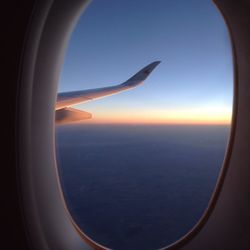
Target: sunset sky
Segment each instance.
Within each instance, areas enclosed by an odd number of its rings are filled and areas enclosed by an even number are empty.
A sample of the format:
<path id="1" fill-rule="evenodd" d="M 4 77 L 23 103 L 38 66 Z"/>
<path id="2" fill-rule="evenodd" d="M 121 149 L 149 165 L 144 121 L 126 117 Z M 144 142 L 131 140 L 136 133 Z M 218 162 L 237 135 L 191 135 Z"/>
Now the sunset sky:
<path id="1" fill-rule="evenodd" d="M 81 17 L 72 35 L 66 54 L 59 85 L 58 92 L 88 89 L 109 86 L 124 82 L 143 67 L 152 62 L 158 60 L 163 62 L 154 70 L 144 84 L 132 90 L 91 102 L 74 106 L 93 114 L 93 119 L 83 122 L 90 123 L 175 123 L 222 124 L 230 122 L 232 106 L 233 86 L 233 72 L 231 46 L 228 31 L 221 15 L 211 0 L 126 0 L 94 0 Z"/>

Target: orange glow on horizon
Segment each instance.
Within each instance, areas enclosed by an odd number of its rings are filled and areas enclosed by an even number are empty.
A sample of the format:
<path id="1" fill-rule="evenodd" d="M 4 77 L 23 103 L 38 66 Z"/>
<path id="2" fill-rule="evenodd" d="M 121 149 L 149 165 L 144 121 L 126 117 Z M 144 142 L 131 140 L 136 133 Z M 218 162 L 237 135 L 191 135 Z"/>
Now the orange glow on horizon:
<path id="1" fill-rule="evenodd" d="M 171 110 L 165 111 L 145 112 L 114 112 L 93 114 L 93 118 L 89 120 L 84 120 L 83 123 L 92 124 L 157 124 L 161 125 L 168 124 L 175 124 L 179 125 L 183 124 L 196 125 L 229 125 L 231 122 L 231 112 L 229 111 L 225 112 L 225 110 L 216 110 L 218 111 L 204 110 L 200 109 L 201 110 Z"/>
<path id="2" fill-rule="evenodd" d="M 151 124 L 168 125 L 231 125 L 232 109 L 225 105 L 219 105 L 215 103 L 210 103 L 208 104 L 204 104 L 198 107 L 185 107 L 167 108 L 159 107 L 161 108 L 149 107 L 137 107 L 131 108 L 120 106 L 107 107 L 99 106 L 94 108 L 86 105 L 82 106 L 76 106 L 77 109 L 83 110 L 92 113 L 92 119 L 80 121 L 80 123 L 89 124 L 136 124 L 142 124 L 149 125 Z"/>
<path id="3" fill-rule="evenodd" d="M 122 120 L 117 119 L 116 121 L 115 119 L 109 120 L 105 120 L 94 119 L 90 120 L 85 120 L 80 123 L 89 124 L 109 124 L 126 125 L 124 124 L 139 125 L 228 125 L 232 124 L 228 121 L 210 121 L 206 120 L 200 121 L 194 121 L 188 120 L 190 121 L 185 120 L 181 121 L 180 120 L 162 121 L 157 121 L 153 120 L 148 121 L 130 120 Z"/>

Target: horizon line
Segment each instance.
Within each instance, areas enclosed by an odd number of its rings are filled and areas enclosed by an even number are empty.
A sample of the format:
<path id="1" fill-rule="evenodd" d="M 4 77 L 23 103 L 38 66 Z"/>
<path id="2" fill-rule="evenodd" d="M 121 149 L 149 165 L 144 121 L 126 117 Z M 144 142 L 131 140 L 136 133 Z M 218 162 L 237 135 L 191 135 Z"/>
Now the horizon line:
<path id="1" fill-rule="evenodd" d="M 172 126 L 230 126 L 231 124 L 231 122 L 224 123 L 220 122 L 216 123 L 212 123 L 206 122 L 208 123 L 203 122 L 197 123 L 193 123 L 189 122 L 183 123 L 165 122 L 167 123 L 159 122 L 161 123 L 153 122 L 113 122 L 92 122 L 81 121 L 77 122 L 74 122 L 70 124 L 58 124 L 59 126 L 62 125 L 102 125 L 153 125 Z"/>

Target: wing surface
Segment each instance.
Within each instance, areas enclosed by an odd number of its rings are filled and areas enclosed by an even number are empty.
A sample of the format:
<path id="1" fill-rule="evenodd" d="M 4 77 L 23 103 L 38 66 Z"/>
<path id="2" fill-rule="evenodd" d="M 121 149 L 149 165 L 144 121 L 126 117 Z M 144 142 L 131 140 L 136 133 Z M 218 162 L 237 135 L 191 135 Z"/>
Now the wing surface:
<path id="1" fill-rule="evenodd" d="M 91 113 L 81 110 L 72 108 L 70 107 L 65 107 L 67 108 L 60 109 L 56 111 L 55 116 L 56 124 L 69 124 L 69 123 L 82 121 L 87 119 L 91 119 L 92 116 Z"/>
<path id="2" fill-rule="evenodd" d="M 96 99 L 111 95 L 116 94 L 120 92 L 134 88 L 143 83 L 143 82 L 160 62 L 161 61 L 155 61 L 142 69 L 133 76 L 130 78 L 125 82 L 121 84 L 108 87 L 92 89 L 78 91 L 59 93 L 57 99 L 56 108 L 54 109 L 58 110 L 66 108 L 76 104 L 87 102 Z"/>

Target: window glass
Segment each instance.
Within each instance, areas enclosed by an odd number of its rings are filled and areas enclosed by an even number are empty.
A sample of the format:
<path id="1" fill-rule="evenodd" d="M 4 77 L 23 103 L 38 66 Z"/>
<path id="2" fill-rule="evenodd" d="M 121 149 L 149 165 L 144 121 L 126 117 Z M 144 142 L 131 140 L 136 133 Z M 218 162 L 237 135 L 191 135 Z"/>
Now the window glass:
<path id="1" fill-rule="evenodd" d="M 93 1 L 81 17 L 72 35 L 66 54 L 58 90 L 58 93 L 107 87 L 123 83 L 143 67 L 155 61 L 161 61 L 144 82 L 132 89 L 92 101 L 93 90 L 84 97 L 85 102 L 74 105 L 64 105 L 56 110 L 56 138 L 57 160 L 62 189 L 68 209 L 81 230 L 96 242 L 112 249 L 137 249 L 146 250 L 157 249 L 173 243 L 189 232 L 203 215 L 214 189 L 224 160 L 230 129 L 233 93 L 233 72 L 231 46 L 228 31 L 222 16 L 210 0 L 159 0 L 155 1 L 147 0 L 124 1 L 120 0 L 108 0 L 104 1 Z M 61 103 L 75 94 L 63 94 L 63 99 L 57 98 Z"/>

